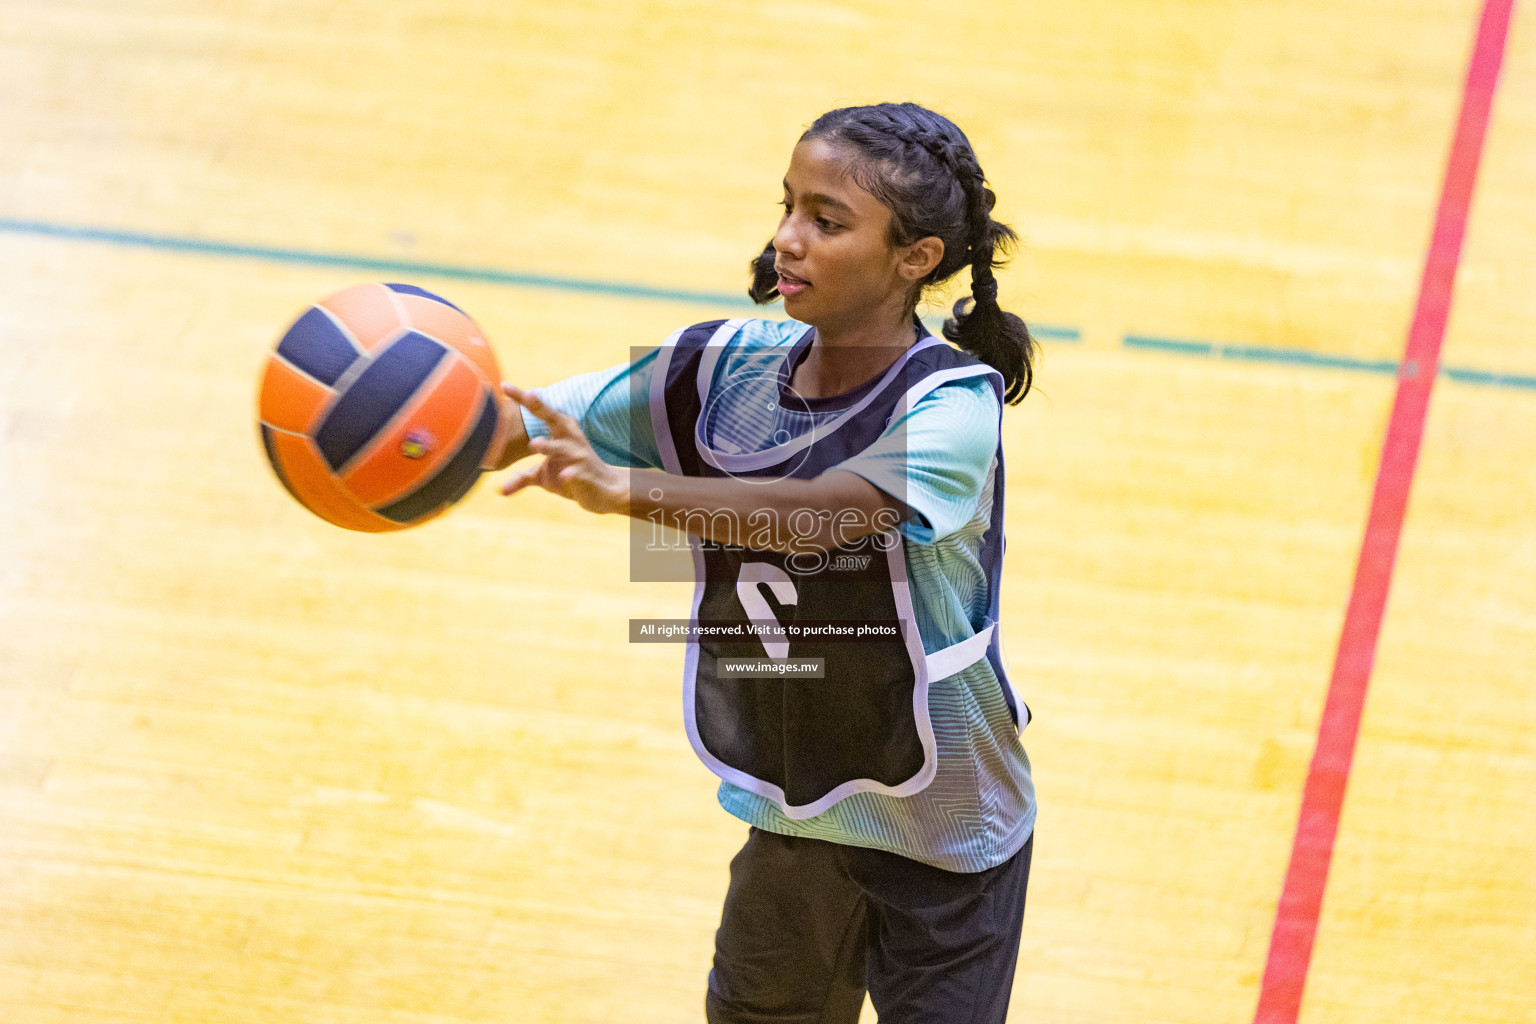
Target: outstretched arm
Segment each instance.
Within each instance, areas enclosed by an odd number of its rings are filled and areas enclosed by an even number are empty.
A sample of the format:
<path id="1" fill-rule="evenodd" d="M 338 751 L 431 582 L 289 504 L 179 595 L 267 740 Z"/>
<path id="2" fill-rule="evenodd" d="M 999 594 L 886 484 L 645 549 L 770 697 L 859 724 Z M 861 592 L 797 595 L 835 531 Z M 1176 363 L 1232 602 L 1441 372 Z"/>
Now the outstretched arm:
<path id="1" fill-rule="evenodd" d="M 599 514 L 614 513 L 661 523 L 723 543 L 789 553 L 826 550 L 849 544 L 860 537 L 893 529 L 902 517 L 901 507 L 894 499 L 855 473 L 833 470 L 809 480 L 787 479 L 771 481 L 680 476 L 655 470 L 628 470 L 606 464 L 598 457 L 573 417 L 547 406 L 537 395 L 505 384 L 506 395 L 549 426 L 551 436 L 525 441 L 526 451 L 545 456 L 539 463 L 508 475 L 501 492 L 510 496 L 529 486 L 539 486 Z"/>

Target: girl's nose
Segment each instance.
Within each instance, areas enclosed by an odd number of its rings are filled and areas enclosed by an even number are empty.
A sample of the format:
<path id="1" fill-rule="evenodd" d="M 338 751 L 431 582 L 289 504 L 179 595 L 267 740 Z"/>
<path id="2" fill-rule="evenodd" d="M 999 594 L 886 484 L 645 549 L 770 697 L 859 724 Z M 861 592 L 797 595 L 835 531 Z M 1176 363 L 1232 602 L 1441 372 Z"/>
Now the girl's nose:
<path id="1" fill-rule="evenodd" d="M 772 245 L 776 252 L 798 258 L 803 255 L 803 247 L 795 217 L 791 215 L 783 218 L 772 240 Z"/>

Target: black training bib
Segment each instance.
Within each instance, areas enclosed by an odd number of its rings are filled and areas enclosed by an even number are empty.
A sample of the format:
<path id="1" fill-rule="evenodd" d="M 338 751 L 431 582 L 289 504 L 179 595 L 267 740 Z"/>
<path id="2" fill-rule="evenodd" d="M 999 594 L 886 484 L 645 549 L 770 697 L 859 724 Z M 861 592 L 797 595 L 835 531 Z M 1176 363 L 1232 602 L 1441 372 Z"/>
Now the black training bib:
<path id="1" fill-rule="evenodd" d="M 934 778 L 936 746 L 927 706 L 930 667 L 942 667 L 941 677 L 992 653 L 991 629 L 947 650 L 926 656 L 914 619 L 903 546 L 893 520 L 889 531 L 860 537 L 827 553 L 795 555 L 723 544 L 690 534 L 697 579 L 692 622 L 706 629 L 689 643 L 685 675 L 685 716 L 695 752 L 721 779 L 775 801 L 790 818 L 809 818 L 858 791 L 905 796 L 921 791 Z M 771 487 L 773 479 L 811 479 L 867 448 L 925 393 L 950 380 L 986 375 L 1001 389 L 997 372 L 921 331 L 919 339 L 877 380 L 851 394 L 850 404 L 806 433 L 759 452 L 736 452 L 712 448 L 706 433 L 706 419 L 734 414 L 718 400 L 736 384 L 714 379 L 725 347 L 745 321 L 716 321 L 680 331 L 659 349 L 650 394 L 654 430 L 667 472 L 693 476 L 744 478 Z M 760 364 L 786 389 L 794 366 L 811 341 L 809 329 L 796 343 L 769 348 Z M 786 673 L 738 674 L 742 668 L 791 667 L 818 659 L 822 678 Z"/>

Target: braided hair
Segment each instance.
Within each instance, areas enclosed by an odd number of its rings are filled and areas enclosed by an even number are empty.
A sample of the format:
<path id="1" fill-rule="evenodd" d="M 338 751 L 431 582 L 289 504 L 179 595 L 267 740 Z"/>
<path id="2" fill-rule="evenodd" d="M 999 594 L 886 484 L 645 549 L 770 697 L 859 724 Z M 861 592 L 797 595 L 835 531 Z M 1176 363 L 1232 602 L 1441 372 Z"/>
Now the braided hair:
<path id="1" fill-rule="evenodd" d="M 1015 405 L 1030 391 L 1036 344 L 1022 318 L 999 308 L 995 272 L 1016 242 L 1016 232 L 990 217 L 996 201 L 965 134 L 948 119 L 914 103 L 884 104 L 836 109 L 820 116 L 803 135 L 801 140 L 818 139 L 844 148 L 853 158 L 850 170 L 855 182 L 891 210 L 890 243 L 902 247 L 932 235 L 944 241 L 944 258 L 916 287 L 908 303 L 914 310 L 924 288 L 947 280 L 968 264 L 971 270 L 971 295 L 956 302 L 942 329 L 944 337 L 1001 372 L 1005 383 L 1005 401 Z M 751 263 L 752 281 L 748 294 L 760 304 L 778 297 L 772 241 Z"/>

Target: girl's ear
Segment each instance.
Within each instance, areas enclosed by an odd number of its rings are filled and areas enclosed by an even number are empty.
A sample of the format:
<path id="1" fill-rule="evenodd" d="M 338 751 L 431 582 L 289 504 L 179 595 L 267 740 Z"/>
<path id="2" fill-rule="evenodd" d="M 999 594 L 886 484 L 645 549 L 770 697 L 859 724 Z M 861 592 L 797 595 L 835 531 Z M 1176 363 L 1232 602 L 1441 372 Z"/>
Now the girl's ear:
<path id="1" fill-rule="evenodd" d="M 915 282 L 925 279 L 943 260 L 945 249 L 944 241 L 936 236 L 928 236 L 902 248 L 898 266 L 899 272 L 906 281 Z"/>

